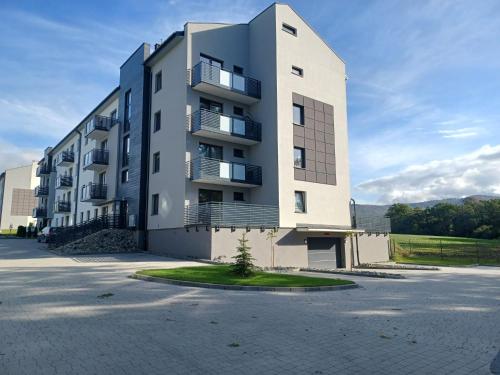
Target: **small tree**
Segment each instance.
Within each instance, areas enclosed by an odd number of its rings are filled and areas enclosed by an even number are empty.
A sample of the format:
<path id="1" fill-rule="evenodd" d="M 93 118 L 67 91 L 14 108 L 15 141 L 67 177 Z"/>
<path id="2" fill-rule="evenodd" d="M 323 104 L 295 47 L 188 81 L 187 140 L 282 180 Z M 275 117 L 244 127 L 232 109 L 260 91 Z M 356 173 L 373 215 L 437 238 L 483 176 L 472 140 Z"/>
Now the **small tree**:
<path id="1" fill-rule="evenodd" d="M 21 225 L 19 227 L 18 225 L 16 236 L 21 237 L 26 237 L 26 227 Z"/>
<path id="2" fill-rule="evenodd" d="M 254 259 L 250 253 L 251 246 L 250 248 L 247 244 L 248 240 L 245 233 L 243 233 L 241 239 L 238 239 L 239 243 L 237 250 L 238 254 L 231 258 L 235 259 L 235 263 L 231 267 L 232 272 L 240 276 L 245 277 L 250 276 L 253 272 L 255 267 L 253 263 Z"/>

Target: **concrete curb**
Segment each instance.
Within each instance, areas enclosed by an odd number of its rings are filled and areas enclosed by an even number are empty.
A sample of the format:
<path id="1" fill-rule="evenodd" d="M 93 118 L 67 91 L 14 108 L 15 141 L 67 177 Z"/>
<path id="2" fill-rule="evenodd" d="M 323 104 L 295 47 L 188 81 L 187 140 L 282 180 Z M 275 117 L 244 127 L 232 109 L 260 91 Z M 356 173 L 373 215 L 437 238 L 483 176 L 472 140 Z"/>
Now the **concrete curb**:
<path id="1" fill-rule="evenodd" d="M 358 284 L 341 285 L 333 286 L 309 287 L 271 287 L 249 286 L 229 285 L 213 284 L 197 282 L 184 281 L 162 278 L 136 274 L 128 276 L 130 278 L 138 280 L 168 284 L 182 286 L 226 290 L 249 291 L 260 291 L 283 292 L 306 292 L 329 291 L 333 291 L 351 289 L 359 288 Z"/>
<path id="2" fill-rule="evenodd" d="M 381 269 L 404 270 L 420 270 L 439 271 L 440 269 L 435 266 L 413 265 L 407 264 L 409 265 L 403 264 L 382 264 L 370 263 L 366 263 L 360 265 L 355 268 L 360 269 Z"/>
<path id="3" fill-rule="evenodd" d="M 317 269 L 305 268 L 301 268 L 300 271 L 305 272 L 325 273 L 330 274 L 348 275 L 353 276 L 373 277 L 376 278 L 399 279 L 405 279 L 406 277 L 400 274 L 392 273 L 381 272 L 365 271 L 352 271 L 330 270 Z"/>

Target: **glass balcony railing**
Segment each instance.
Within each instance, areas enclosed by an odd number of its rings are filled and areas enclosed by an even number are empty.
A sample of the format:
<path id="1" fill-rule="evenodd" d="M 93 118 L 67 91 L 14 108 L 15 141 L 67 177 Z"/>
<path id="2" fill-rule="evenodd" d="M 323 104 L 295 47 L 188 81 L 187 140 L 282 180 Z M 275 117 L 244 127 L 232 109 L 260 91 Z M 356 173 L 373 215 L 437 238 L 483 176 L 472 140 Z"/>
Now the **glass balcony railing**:
<path id="1" fill-rule="evenodd" d="M 252 103 L 261 99 L 261 81 L 231 72 L 205 62 L 200 62 L 191 69 L 191 85 L 198 90 L 202 91 L 233 100 L 240 101 L 246 103 Z"/>
<path id="2" fill-rule="evenodd" d="M 74 163 L 74 152 L 72 151 L 64 151 L 57 155 L 57 160 L 56 164 L 59 166 L 70 165 L 68 164 Z"/>
<path id="3" fill-rule="evenodd" d="M 72 176 L 58 176 L 56 180 L 56 189 L 68 189 L 72 187 L 73 185 L 73 180 Z"/>
<path id="4" fill-rule="evenodd" d="M 106 136 L 112 126 L 118 123 L 118 119 L 110 117 L 95 115 L 92 119 L 87 122 L 85 126 L 85 136 L 89 138 L 96 139 Z"/>
<path id="5" fill-rule="evenodd" d="M 185 206 L 185 217 L 184 222 L 186 226 L 203 225 L 226 227 L 277 227 L 279 223 L 279 211 L 277 206 L 228 202 L 206 202 L 208 203 L 194 204 Z"/>
<path id="6" fill-rule="evenodd" d="M 109 162 L 109 151 L 105 149 L 93 149 L 84 155 L 83 168 L 89 170 L 97 170 L 104 169 L 108 166 Z"/>
<path id="7" fill-rule="evenodd" d="M 201 182 L 221 184 L 232 185 L 240 185 L 255 186 L 262 185 L 262 171 L 261 167 L 247 164 L 232 162 L 223 160 L 201 157 L 193 160 L 187 163 L 187 177 L 194 181 Z"/>
<path id="8" fill-rule="evenodd" d="M 189 129 L 192 133 L 202 135 L 211 138 L 222 139 L 226 139 L 236 143 L 251 144 L 256 143 L 261 141 L 261 124 L 250 119 L 237 116 L 232 116 L 223 114 L 205 109 L 201 109 L 188 116 L 188 121 Z"/>

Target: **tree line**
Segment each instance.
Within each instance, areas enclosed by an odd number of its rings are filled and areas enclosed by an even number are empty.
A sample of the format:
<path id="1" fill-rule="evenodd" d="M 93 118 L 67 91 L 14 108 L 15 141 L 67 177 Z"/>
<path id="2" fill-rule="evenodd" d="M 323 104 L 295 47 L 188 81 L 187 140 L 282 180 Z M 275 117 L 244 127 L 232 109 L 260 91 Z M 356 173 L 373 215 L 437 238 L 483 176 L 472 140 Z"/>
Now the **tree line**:
<path id="1" fill-rule="evenodd" d="M 447 203 L 440 203 L 428 208 L 414 208 L 406 204 L 394 204 L 387 210 L 386 217 L 390 217 L 391 223 L 391 229 L 393 233 L 406 234 L 420 234 L 425 235 L 448 236 L 468 237 L 489 239 L 500 238 L 500 199 L 495 199 L 479 201 L 474 199 L 466 198 L 462 205 L 455 205 Z"/>

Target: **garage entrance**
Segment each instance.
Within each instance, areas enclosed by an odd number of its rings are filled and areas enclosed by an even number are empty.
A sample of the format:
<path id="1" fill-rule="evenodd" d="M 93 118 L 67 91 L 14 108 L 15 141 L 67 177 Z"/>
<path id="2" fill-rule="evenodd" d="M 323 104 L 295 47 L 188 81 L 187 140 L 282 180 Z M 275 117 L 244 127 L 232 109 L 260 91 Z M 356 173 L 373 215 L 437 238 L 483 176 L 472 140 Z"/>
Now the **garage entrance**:
<path id="1" fill-rule="evenodd" d="M 340 238 L 332 237 L 307 237 L 308 257 L 308 263 L 310 268 L 325 269 L 343 268 Z"/>

